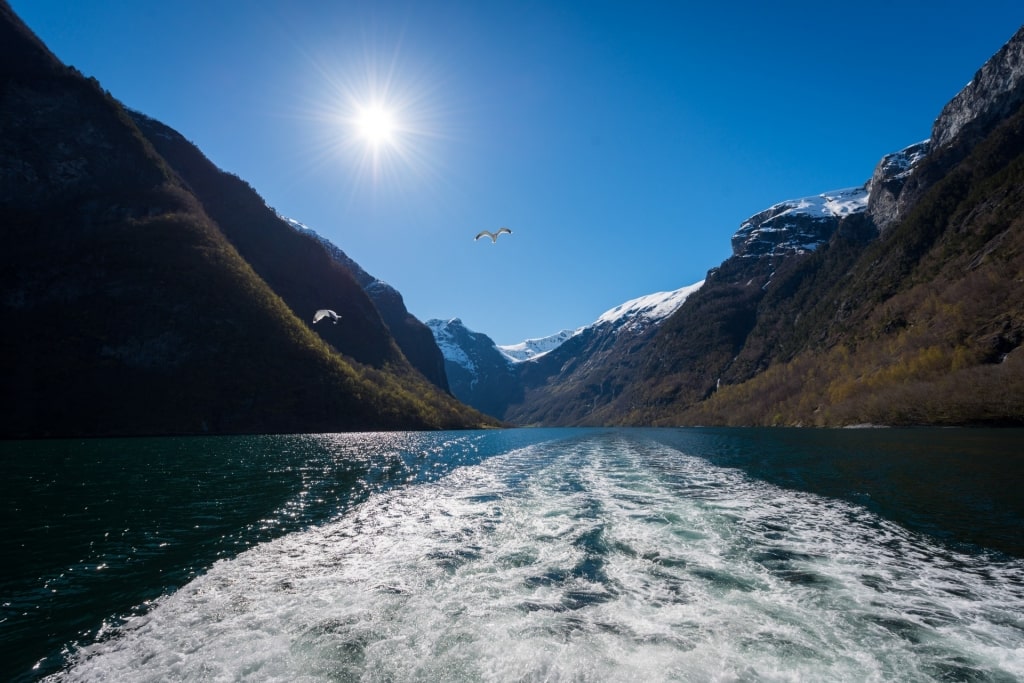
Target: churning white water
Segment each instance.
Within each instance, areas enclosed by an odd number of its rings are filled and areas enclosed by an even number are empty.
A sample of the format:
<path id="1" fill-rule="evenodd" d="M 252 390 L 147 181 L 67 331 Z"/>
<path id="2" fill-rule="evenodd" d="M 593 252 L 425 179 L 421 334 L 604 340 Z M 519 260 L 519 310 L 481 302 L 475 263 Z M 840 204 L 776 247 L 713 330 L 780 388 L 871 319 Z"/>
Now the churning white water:
<path id="1" fill-rule="evenodd" d="M 67 680 L 196 681 L 250 680 L 309 681 L 807 681 L 1024 680 L 1024 561 L 958 552 L 846 502 L 778 488 L 647 439 L 595 436 L 526 447 L 457 470 L 435 481 L 381 491 L 325 525 L 279 538 L 212 566 L 209 571 L 79 652 Z"/>

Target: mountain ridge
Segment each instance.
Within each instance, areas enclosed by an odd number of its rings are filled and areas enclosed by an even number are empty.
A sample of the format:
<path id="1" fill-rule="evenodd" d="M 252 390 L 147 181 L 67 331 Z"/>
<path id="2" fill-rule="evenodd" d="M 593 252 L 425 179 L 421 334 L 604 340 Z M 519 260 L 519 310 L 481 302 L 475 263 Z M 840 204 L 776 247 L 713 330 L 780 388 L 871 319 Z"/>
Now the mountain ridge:
<path id="1" fill-rule="evenodd" d="M 1018 293 L 1024 272 L 1019 260 L 1024 172 L 1018 123 L 1024 96 L 1024 28 L 981 67 L 973 80 L 950 100 L 935 120 L 932 137 L 882 157 L 863 186 L 778 203 L 752 216 L 732 235 L 733 255 L 709 271 L 705 283 L 647 338 L 634 340 L 629 354 L 604 354 L 608 341 L 595 345 L 577 330 L 521 368 L 524 400 L 509 407 L 504 418 L 519 424 L 771 424 L 836 425 L 870 422 L 897 424 L 1024 423 L 1024 386 L 1017 349 L 1024 338 L 1024 306 Z"/>
<path id="2" fill-rule="evenodd" d="M 537 403 L 546 404 L 541 398 L 555 386 L 551 383 L 559 378 L 578 377 L 582 383 L 593 367 L 595 358 L 607 358 L 614 354 L 632 353 L 639 339 L 647 337 L 704 282 L 700 282 L 679 289 L 636 298 L 608 310 L 590 324 L 543 338 L 527 340 L 519 344 L 499 346 L 487 335 L 470 330 L 457 318 L 444 321 L 436 319 L 427 321 L 443 352 L 454 396 L 487 414 L 514 422 L 531 424 L 543 422 L 554 408 L 538 408 Z M 597 394 L 602 395 L 606 390 L 598 388 Z"/>
<path id="3" fill-rule="evenodd" d="M 331 264 L 323 248 L 300 236 L 286 244 L 303 264 L 324 263 L 342 308 L 349 306 L 353 327 L 378 341 L 373 346 L 347 329 L 330 341 L 315 331 L 288 272 L 259 241 L 278 246 L 276 229 L 264 229 L 262 201 L 241 179 L 206 174 L 227 183 L 201 197 L 194 192 L 197 174 L 188 183 L 156 149 L 161 139 L 146 136 L 130 113 L 95 81 L 60 63 L 4 2 L 0 2 L 0 123 L 0 210 L 7 240 L 0 258 L 0 370 L 6 378 L 0 391 L 0 438 L 177 434 L 463 428 L 497 424 L 434 387 L 405 360 L 372 303 L 347 272 Z M 209 213 L 226 212 L 219 202 L 237 202 L 255 219 L 250 232 L 237 215 L 220 225 Z"/>

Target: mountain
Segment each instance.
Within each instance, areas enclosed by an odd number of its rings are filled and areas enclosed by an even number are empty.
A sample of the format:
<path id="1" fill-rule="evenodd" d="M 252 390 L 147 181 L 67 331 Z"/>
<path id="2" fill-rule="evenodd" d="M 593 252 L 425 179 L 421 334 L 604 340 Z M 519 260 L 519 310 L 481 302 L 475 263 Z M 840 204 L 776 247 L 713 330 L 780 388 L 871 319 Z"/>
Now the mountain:
<path id="1" fill-rule="evenodd" d="M 494 423 L 433 386 L 407 362 L 370 299 L 348 271 L 333 262 L 319 242 L 295 232 L 275 215 L 245 182 L 218 170 L 165 126 L 129 112 L 95 81 L 60 63 L 4 2 L 0 2 L 0 209 L 4 227 L 4 248 L 0 257 L 0 374 L 0 437 L 16 437 L 455 428 Z M 332 307 L 345 316 L 345 324 L 310 326 L 312 312 L 319 307 Z"/>
<path id="2" fill-rule="evenodd" d="M 426 322 L 443 354 L 447 376 L 453 395 L 463 402 L 486 414 L 500 419 L 505 414 L 508 404 L 521 401 L 523 389 L 515 369 L 509 358 L 501 352 L 487 335 L 469 330 L 458 317 L 447 321 L 432 319 Z"/>
<path id="3" fill-rule="evenodd" d="M 487 414 L 519 424 L 547 424 L 554 425 L 590 423 L 586 417 L 618 395 L 623 385 L 605 369 L 613 366 L 617 371 L 626 372 L 631 368 L 637 351 L 657 329 L 702 283 L 675 290 L 644 296 L 610 309 L 589 325 L 540 339 L 527 340 L 519 344 L 499 347 L 486 335 L 468 330 L 458 318 L 448 321 L 432 320 L 428 322 L 444 354 L 453 391 L 456 397 Z"/>
<path id="4" fill-rule="evenodd" d="M 1024 209 L 1024 29 L 1012 37 L 936 117 L 930 138 L 882 157 L 864 185 L 778 203 L 746 219 L 732 237 L 733 255 L 716 267 L 667 316 L 648 326 L 600 323 L 502 349 L 510 357 L 522 398 L 493 413 L 517 424 L 574 425 L 646 425 L 703 424 L 760 425 L 941 424 L 1024 424 Z"/>
<path id="5" fill-rule="evenodd" d="M 832 191 L 815 196 L 781 202 L 749 218 L 732 237 L 732 247 L 735 257 L 781 256 L 812 251 L 829 241 L 843 217 L 867 210 L 869 192 L 866 186 Z"/>
<path id="6" fill-rule="evenodd" d="M 294 219 L 280 217 L 294 229 L 315 239 L 323 246 L 334 261 L 349 271 L 373 302 L 402 352 L 412 365 L 434 384 L 446 392 L 450 392 L 443 356 L 429 328 L 408 311 L 400 292 L 387 283 L 372 276 L 337 246 L 308 226 Z"/>
<path id="7" fill-rule="evenodd" d="M 867 207 L 836 218 L 834 233 L 812 251 L 796 249 L 740 251 L 710 273 L 706 285 L 666 322 L 646 350 L 643 367 L 622 398 L 611 421 L 626 424 L 1019 424 L 1024 422 L 1024 357 L 1018 349 L 1024 339 L 1024 103 L 1024 31 L 1019 31 L 938 115 L 930 139 L 882 159 L 868 184 Z"/>
<path id="8" fill-rule="evenodd" d="M 581 331 L 579 330 L 563 330 L 558 333 L 541 338 L 528 339 L 516 344 L 497 346 L 498 350 L 513 362 L 518 362 L 536 359 L 550 352 Z"/>

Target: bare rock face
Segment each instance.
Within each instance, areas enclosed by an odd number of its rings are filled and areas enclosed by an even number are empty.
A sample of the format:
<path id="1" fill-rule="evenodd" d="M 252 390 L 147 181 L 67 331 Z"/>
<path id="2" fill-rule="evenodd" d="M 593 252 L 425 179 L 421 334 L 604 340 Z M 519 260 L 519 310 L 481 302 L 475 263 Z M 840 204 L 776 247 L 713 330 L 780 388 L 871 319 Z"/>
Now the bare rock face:
<path id="1" fill-rule="evenodd" d="M 931 140 L 934 148 L 938 149 L 950 144 L 969 123 L 982 126 L 1005 118 L 1024 101 L 1024 28 L 1022 28 L 977 72 L 975 76 L 943 109 L 934 123 Z"/>
<path id="2" fill-rule="evenodd" d="M 913 169 L 928 153 L 931 148 L 931 140 L 926 140 L 910 146 L 902 150 L 884 156 L 875 169 L 869 184 L 868 212 L 880 232 L 884 230 L 900 218 L 905 212 L 905 199 L 901 202 L 901 192 Z"/>
<path id="3" fill-rule="evenodd" d="M 975 76 L 942 110 L 934 123 L 930 139 L 884 157 L 877 166 L 871 181 L 868 213 L 881 233 L 905 216 L 932 184 L 949 168 L 965 156 L 977 141 L 987 134 L 994 125 L 1005 118 L 1024 102 L 1024 28 L 1022 28 L 977 72 Z M 927 173 L 911 173 L 926 159 L 932 160 Z"/>

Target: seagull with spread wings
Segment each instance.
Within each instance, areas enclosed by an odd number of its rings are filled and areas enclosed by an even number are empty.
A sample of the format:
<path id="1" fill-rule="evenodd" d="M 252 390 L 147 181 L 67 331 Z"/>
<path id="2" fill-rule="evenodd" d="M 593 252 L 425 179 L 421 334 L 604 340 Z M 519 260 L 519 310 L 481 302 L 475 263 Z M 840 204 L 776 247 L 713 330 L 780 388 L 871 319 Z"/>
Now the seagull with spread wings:
<path id="1" fill-rule="evenodd" d="M 496 242 L 499 235 L 504 234 L 512 234 L 512 231 L 507 227 L 502 227 L 495 232 L 491 232 L 487 230 L 483 230 L 475 236 L 474 240 L 478 240 L 482 237 L 486 236 L 492 238 L 492 243 Z"/>
<path id="2" fill-rule="evenodd" d="M 321 319 L 330 318 L 335 325 L 341 317 L 341 316 L 332 310 L 328 309 L 321 309 L 316 311 L 313 318 L 313 324 L 318 323 Z"/>

